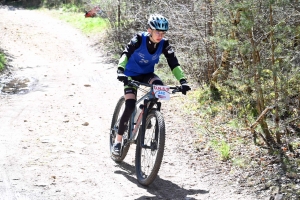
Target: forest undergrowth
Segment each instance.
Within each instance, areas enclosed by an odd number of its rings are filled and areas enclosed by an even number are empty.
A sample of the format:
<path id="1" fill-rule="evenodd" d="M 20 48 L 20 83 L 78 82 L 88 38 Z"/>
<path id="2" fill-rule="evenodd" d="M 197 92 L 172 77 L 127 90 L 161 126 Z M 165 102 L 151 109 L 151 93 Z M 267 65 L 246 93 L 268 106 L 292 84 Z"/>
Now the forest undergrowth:
<path id="1" fill-rule="evenodd" d="M 214 162 L 226 169 L 229 176 L 239 177 L 237 180 L 241 187 L 252 187 L 258 194 L 267 192 L 274 197 L 279 194 L 282 195 L 281 199 L 299 199 L 300 195 L 300 146 L 299 133 L 296 132 L 290 133 L 294 136 L 289 136 L 290 140 L 281 146 L 271 148 L 261 139 L 252 134 L 249 127 L 245 126 L 245 119 L 237 119 L 235 114 L 227 107 L 225 102 L 212 100 L 211 94 L 208 87 L 199 87 L 190 93 L 187 98 L 180 98 L 176 105 L 181 105 L 183 111 L 182 117 L 192 122 L 194 131 L 198 133 L 199 139 L 194 141 L 193 145 L 196 154 L 203 155 L 208 155 Z M 287 138 L 283 135 L 283 141 Z M 293 147 L 289 147 L 289 144 L 293 144 Z"/>

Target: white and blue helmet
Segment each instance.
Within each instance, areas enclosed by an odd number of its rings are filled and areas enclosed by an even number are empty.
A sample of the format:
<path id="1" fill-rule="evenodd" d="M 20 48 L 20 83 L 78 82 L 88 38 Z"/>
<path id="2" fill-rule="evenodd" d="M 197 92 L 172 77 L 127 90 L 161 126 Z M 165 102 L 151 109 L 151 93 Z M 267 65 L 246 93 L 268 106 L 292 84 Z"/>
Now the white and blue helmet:
<path id="1" fill-rule="evenodd" d="M 167 31 L 168 29 L 168 20 L 163 16 L 159 14 L 154 14 L 150 15 L 150 16 L 148 20 L 148 23 L 147 23 L 150 28 L 153 29 L 163 31 Z"/>

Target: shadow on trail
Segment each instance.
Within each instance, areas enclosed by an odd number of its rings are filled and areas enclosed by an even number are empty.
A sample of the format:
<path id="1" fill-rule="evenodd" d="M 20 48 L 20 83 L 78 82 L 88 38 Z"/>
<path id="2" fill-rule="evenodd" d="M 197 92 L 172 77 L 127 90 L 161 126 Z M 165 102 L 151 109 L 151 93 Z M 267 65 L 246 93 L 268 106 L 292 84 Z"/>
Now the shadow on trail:
<path id="1" fill-rule="evenodd" d="M 190 198 L 186 196 L 191 195 L 199 194 L 198 195 L 209 193 L 210 192 L 206 190 L 196 189 L 185 189 L 171 182 L 172 181 L 161 179 L 158 175 L 155 180 L 152 184 L 147 187 L 140 184 L 138 182 L 135 176 L 135 167 L 132 165 L 123 162 L 118 165 L 122 170 L 118 170 L 114 172 L 117 174 L 121 174 L 127 178 L 130 181 L 134 183 L 139 187 L 144 189 L 148 192 L 154 195 L 155 196 L 142 196 L 134 200 L 142 200 L 147 199 L 151 200 L 160 199 L 187 199 L 192 200 L 195 198 Z"/>

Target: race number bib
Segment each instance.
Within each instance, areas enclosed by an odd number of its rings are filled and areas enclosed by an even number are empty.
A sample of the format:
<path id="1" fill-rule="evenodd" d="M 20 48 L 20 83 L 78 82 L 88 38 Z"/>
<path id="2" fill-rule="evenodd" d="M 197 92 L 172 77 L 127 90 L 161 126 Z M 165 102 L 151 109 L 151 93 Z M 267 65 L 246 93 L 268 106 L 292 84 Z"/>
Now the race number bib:
<path id="1" fill-rule="evenodd" d="M 154 84 L 153 88 L 156 99 L 157 98 L 161 100 L 170 100 L 170 94 L 169 92 L 170 88 L 169 86 L 155 85 Z"/>

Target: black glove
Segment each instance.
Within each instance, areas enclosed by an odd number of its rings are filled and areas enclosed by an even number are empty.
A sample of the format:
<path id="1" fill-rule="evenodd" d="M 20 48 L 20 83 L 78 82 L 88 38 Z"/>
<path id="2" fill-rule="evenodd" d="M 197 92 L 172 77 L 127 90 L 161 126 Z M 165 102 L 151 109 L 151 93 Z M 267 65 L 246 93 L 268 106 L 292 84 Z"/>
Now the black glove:
<path id="1" fill-rule="evenodd" d="M 127 80 L 127 76 L 125 75 L 123 70 L 118 69 L 117 74 L 117 79 L 122 82 L 124 82 L 124 80 Z"/>
<path id="2" fill-rule="evenodd" d="M 190 86 L 189 86 L 187 81 L 185 79 L 181 79 L 180 81 L 182 94 L 186 95 L 186 92 L 190 90 L 191 90 Z"/>

